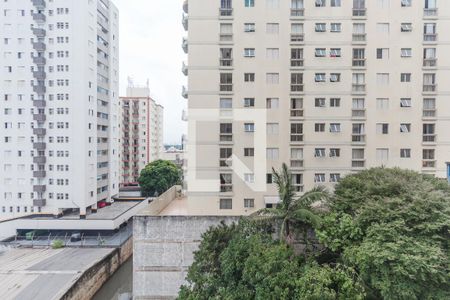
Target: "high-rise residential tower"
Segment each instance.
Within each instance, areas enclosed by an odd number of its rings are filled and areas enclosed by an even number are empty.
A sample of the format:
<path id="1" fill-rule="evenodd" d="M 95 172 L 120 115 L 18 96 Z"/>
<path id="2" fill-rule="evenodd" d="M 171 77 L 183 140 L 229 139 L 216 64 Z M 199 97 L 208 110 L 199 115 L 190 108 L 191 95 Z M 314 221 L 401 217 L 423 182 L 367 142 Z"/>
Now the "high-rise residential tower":
<path id="1" fill-rule="evenodd" d="M 0 3 L 0 66 L 0 112 L 1 118 L 0 141 L 0 218 L 32 213 L 61 214 L 67 209 L 79 210 L 80 218 L 84 218 L 87 212 L 96 212 L 98 201 L 108 201 L 118 193 L 119 182 L 118 135 L 118 63 L 119 47 L 118 24 L 119 20 L 118 11 L 110 0 L 5 0 Z"/>
<path id="2" fill-rule="evenodd" d="M 120 155 L 121 163 L 120 184 L 123 185 L 137 184 L 140 172 L 148 163 L 161 158 L 161 154 L 163 151 L 163 118 L 164 108 L 150 97 L 150 91 L 148 87 L 139 87 L 131 85 L 127 88 L 126 97 L 120 97 L 120 110 L 121 128 Z"/>
<path id="3" fill-rule="evenodd" d="M 188 87 L 182 90 L 189 104 L 188 159 L 188 207 L 194 213 L 247 214 L 265 206 L 269 207 L 278 202 L 277 192 L 272 182 L 271 167 L 279 168 L 284 161 L 291 168 L 293 185 L 300 194 L 320 184 L 332 187 L 344 175 L 377 166 L 406 168 L 443 178 L 446 172 L 446 161 L 450 161 L 450 116 L 449 87 L 444 83 L 450 75 L 450 59 L 446 54 L 449 50 L 450 2 L 431 0 L 218 0 L 186 0 L 184 6 L 183 24 L 188 31 L 188 38 L 183 40 L 183 47 L 188 54 L 188 67 L 183 68 L 188 75 Z"/>

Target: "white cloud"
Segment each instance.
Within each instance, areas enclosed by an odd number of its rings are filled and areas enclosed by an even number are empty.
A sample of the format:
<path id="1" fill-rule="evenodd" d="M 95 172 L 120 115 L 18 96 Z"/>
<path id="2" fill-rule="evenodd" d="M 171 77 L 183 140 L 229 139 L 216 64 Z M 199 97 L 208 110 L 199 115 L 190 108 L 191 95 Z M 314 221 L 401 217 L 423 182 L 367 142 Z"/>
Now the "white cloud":
<path id="1" fill-rule="evenodd" d="M 186 83 L 186 78 L 181 72 L 181 65 L 183 60 L 188 60 L 181 47 L 182 37 L 186 35 L 181 23 L 182 13 L 182 0 L 113 0 L 120 12 L 120 94 L 125 96 L 128 76 L 132 77 L 137 84 L 145 84 L 148 78 L 152 97 L 165 108 L 164 113 L 164 143 L 179 143 L 181 139 L 181 134 L 186 131 L 186 124 L 181 119 L 181 112 L 187 105 L 187 100 L 181 97 L 181 86 Z"/>

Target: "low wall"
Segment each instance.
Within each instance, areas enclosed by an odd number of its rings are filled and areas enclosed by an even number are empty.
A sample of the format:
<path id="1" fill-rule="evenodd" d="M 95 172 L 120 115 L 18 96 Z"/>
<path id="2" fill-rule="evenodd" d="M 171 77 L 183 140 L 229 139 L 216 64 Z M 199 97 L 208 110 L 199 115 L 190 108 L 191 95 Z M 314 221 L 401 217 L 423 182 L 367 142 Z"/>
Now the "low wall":
<path id="1" fill-rule="evenodd" d="M 114 273 L 132 254 L 133 248 L 133 238 L 129 238 L 121 247 L 116 249 L 102 260 L 84 272 L 83 274 L 65 294 L 59 299 L 68 300 L 80 300 L 91 299 L 102 286 Z"/>
<path id="2" fill-rule="evenodd" d="M 173 299 L 176 297 L 180 287 L 184 283 L 188 267 L 193 263 L 193 252 L 197 250 L 201 240 L 201 235 L 211 226 L 217 225 L 221 222 L 228 224 L 238 221 L 240 217 L 214 216 L 148 216 L 140 215 L 134 217 L 133 224 L 133 237 L 134 241 L 133 250 L 133 298 L 137 300 L 150 299 Z"/>

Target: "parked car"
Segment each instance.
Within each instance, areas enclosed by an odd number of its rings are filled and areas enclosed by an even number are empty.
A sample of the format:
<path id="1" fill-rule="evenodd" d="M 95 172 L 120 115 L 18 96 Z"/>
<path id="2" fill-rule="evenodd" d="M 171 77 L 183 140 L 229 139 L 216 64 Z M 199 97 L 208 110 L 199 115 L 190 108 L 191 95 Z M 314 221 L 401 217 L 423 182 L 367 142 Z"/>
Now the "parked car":
<path id="1" fill-rule="evenodd" d="M 76 242 L 81 241 L 81 234 L 79 233 L 75 233 L 71 235 L 70 240 L 72 242 Z"/>

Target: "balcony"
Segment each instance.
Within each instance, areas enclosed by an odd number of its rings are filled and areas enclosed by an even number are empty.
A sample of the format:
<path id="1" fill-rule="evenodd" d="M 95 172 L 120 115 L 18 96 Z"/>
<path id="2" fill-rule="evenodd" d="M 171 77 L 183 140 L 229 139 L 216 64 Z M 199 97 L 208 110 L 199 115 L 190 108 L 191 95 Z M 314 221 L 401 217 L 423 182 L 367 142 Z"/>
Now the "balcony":
<path id="1" fill-rule="evenodd" d="M 295 18 L 304 17 L 304 8 L 291 8 L 291 18 Z"/>
<path id="2" fill-rule="evenodd" d="M 38 207 L 42 207 L 46 206 L 46 199 L 34 199 L 33 202 L 33 206 Z"/>
<path id="3" fill-rule="evenodd" d="M 425 143 L 435 143 L 436 141 L 436 136 L 438 135 L 434 134 L 423 134 L 423 139 L 421 140 Z"/>
<path id="4" fill-rule="evenodd" d="M 291 41 L 291 42 L 296 43 L 300 43 L 304 42 L 304 34 L 302 33 L 291 33 L 290 37 Z"/>
<path id="5" fill-rule="evenodd" d="M 436 160 L 426 159 L 428 160 L 423 160 L 422 163 L 422 167 L 425 168 L 435 168 L 436 166 Z"/>
<path id="6" fill-rule="evenodd" d="M 187 76 L 188 74 L 188 67 L 186 63 L 184 61 L 182 64 L 182 73 Z"/>
<path id="7" fill-rule="evenodd" d="M 46 106 L 46 101 L 44 100 L 33 100 L 33 106 L 37 108 L 45 108 Z"/>
<path id="8" fill-rule="evenodd" d="M 423 115 L 422 113 L 423 118 L 436 118 L 436 109 L 423 109 Z"/>
<path id="9" fill-rule="evenodd" d="M 354 18 L 364 18 L 366 17 L 366 13 L 367 9 L 365 8 L 353 8 L 352 12 L 353 12 L 352 14 Z"/>
<path id="10" fill-rule="evenodd" d="M 227 142 L 225 143 L 233 142 L 233 134 L 231 133 L 220 133 L 220 142 Z"/>
<path id="11" fill-rule="evenodd" d="M 219 64 L 220 62 L 220 67 L 232 67 L 233 65 L 233 60 L 230 58 L 221 58 Z"/>
<path id="12" fill-rule="evenodd" d="M 33 44 L 33 49 L 37 51 L 44 51 L 46 50 L 46 46 L 45 43 L 41 42 L 36 42 L 34 43 Z"/>
<path id="13" fill-rule="evenodd" d="M 46 162 L 47 161 L 45 156 L 35 156 L 37 157 L 33 157 L 33 163 L 38 164 L 45 164 Z"/>
<path id="14" fill-rule="evenodd" d="M 423 67 L 426 68 L 433 68 L 437 67 L 437 59 L 435 58 L 425 58 L 423 61 Z"/>
<path id="15" fill-rule="evenodd" d="M 183 5 L 183 11 L 186 13 L 188 13 L 188 0 L 184 0 Z"/>
<path id="16" fill-rule="evenodd" d="M 223 193 L 228 193 L 233 191 L 233 185 L 231 184 L 221 184 L 220 187 L 220 192 Z"/>
<path id="17" fill-rule="evenodd" d="M 363 159 L 353 159 L 352 162 L 352 168 L 364 168 L 365 166 L 365 160 Z"/>
<path id="18" fill-rule="evenodd" d="M 231 17 L 233 14 L 233 8 L 219 8 L 219 16 L 224 17 Z"/>
<path id="19" fill-rule="evenodd" d="M 46 90 L 46 87 L 43 85 L 34 85 L 33 87 L 33 91 L 38 94 L 45 94 Z"/>
<path id="20" fill-rule="evenodd" d="M 299 143 L 303 142 L 303 136 L 304 138 L 303 134 L 298 134 L 294 133 L 296 134 L 291 133 L 290 135 L 290 139 L 291 143 Z"/>
<path id="21" fill-rule="evenodd" d="M 291 67 L 303 67 L 304 65 L 304 59 L 291 59 Z"/>
<path id="22" fill-rule="evenodd" d="M 33 6 L 34 6 L 39 10 L 45 9 L 46 5 L 46 2 L 43 0 L 32 0 L 32 2 Z"/>
<path id="23" fill-rule="evenodd" d="M 365 58 L 363 59 L 359 59 L 353 58 L 352 63 L 352 67 L 357 68 L 365 68 L 366 64 L 366 60 Z"/>
<path id="24" fill-rule="evenodd" d="M 364 44 L 366 43 L 366 39 L 367 35 L 366 33 L 353 33 L 352 36 L 352 40 L 353 44 Z"/>
<path id="25" fill-rule="evenodd" d="M 44 14 L 40 13 L 33 13 L 33 20 L 37 22 L 42 23 L 46 21 L 46 16 Z"/>
<path id="26" fill-rule="evenodd" d="M 226 83 L 222 84 L 222 82 L 219 86 L 219 91 L 222 92 L 233 92 L 233 84 L 229 83 Z"/>
<path id="27" fill-rule="evenodd" d="M 33 173 L 33 177 L 38 178 L 45 178 L 46 176 L 46 171 L 34 171 Z"/>
<path id="28" fill-rule="evenodd" d="M 32 28 L 32 30 L 33 34 L 39 38 L 42 38 L 46 36 L 46 30 L 41 28 Z"/>
<path id="29" fill-rule="evenodd" d="M 45 65 L 46 63 L 46 59 L 43 57 L 38 57 L 32 56 L 33 62 L 34 64 L 39 65 Z"/>
<path id="30" fill-rule="evenodd" d="M 293 169 L 303 168 L 304 166 L 304 161 L 300 159 L 291 159 L 290 162 L 290 167 Z"/>
<path id="31" fill-rule="evenodd" d="M 423 42 L 426 43 L 436 43 L 437 41 L 437 34 L 435 33 L 424 33 L 424 38 Z"/>
<path id="32" fill-rule="evenodd" d="M 39 136 L 37 137 L 42 137 L 46 135 L 46 129 L 44 128 L 34 128 L 33 130 L 33 134 Z"/>
<path id="33" fill-rule="evenodd" d="M 34 114 L 33 116 L 33 120 L 38 122 L 42 123 L 46 121 L 46 115 L 44 114 Z"/>
<path id="34" fill-rule="evenodd" d="M 298 92 L 303 92 L 304 90 L 304 84 L 291 84 L 290 86 L 291 92 L 295 93 Z"/>
<path id="35" fill-rule="evenodd" d="M 232 42 L 233 40 L 233 34 L 231 33 L 220 33 L 219 36 L 219 40 L 222 42 Z"/>
<path id="36" fill-rule="evenodd" d="M 188 16 L 187 14 L 183 14 L 182 17 L 182 24 L 185 30 L 187 31 L 188 29 Z"/>
<path id="37" fill-rule="evenodd" d="M 302 118 L 304 115 L 304 110 L 302 109 L 291 109 L 290 112 L 290 116 L 293 118 Z"/>
<path id="38" fill-rule="evenodd" d="M 438 15 L 438 8 L 424 8 L 424 18 L 428 18 L 432 17 L 431 18 L 439 16 Z"/>
<path id="39" fill-rule="evenodd" d="M 182 88 L 182 97 L 186 99 L 188 98 L 188 91 L 186 87 L 184 85 Z"/>
<path id="40" fill-rule="evenodd" d="M 187 55 L 188 51 L 188 42 L 187 38 L 183 37 L 182 42 L 182 48 L 183 50 Z"/>
<path id="41" fill-rule="evenodd" d="M 366 92 L 366 85 L 364 84 L 352 84 L 352 93 L 355 94 L 365 94 Z"/>
<path id="42" fill-rule="evenodd" d="M 34 185 L 33 187 L 33 191 L 37 193 L 44 193 L 46 190 L 46 186 L 44 185 Z"/>
<path id="43" fill-rule="evenodd" d="M 44 71 L 33 71 L 33 77 L 38 80 L 45 80 L 46 78 L 46 72 Z"/>
<path id="44" fill-rule="evenodd" d="M 437 85 L 435 84 L 424 84 L 423 87 L 423 93 L 436 93 L 437 89 Z"/>
<path id="45" fill-rule="evenodd" d="M 366 116 L 366 110 L 364 109 L 352 109 L 352 118 L 355 119 L 365 118 Z"/>
<path id="46" fill-rule="evenodd" d="M 182 121 L 188 121 L 188 115 L 186 111 L 184 109 L 182 112 L 182 119 L 181 117 Z"/>
<path id="47" fill-rule="evenodd" d="M 352 142 L 355 143 L 365 143 L 365 134 L 352 134 Z"/>
<path id="48" fill-rule="evenodd" d="M 46 143 L 44 142 L 35 142 L 37 143 L 33 143 L 33 149 L 40 151 L 42 151 L 46 149 Z"/>

